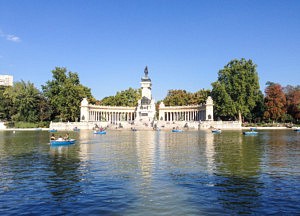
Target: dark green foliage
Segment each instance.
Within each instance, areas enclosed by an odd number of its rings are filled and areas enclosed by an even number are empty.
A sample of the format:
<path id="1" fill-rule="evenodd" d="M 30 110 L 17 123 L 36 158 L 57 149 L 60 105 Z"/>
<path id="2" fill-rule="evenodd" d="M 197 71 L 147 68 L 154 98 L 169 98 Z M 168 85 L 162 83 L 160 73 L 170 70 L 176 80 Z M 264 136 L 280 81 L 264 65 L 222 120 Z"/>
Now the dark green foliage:
<path id="1" fill-rule="evenodd" d="M 218 80 L 212 84 L 212 96 L 214 101 L 215 107 L 215 111 L 216 117 L 219 117 L 224 120 L 233 120 L 240 119 L 242 115 L 245 120 L 251 121 L 253 117 L 253 111 L 261 99 L 261 93 L 259 85 L 258 76 L 256 69 L 256 65 L 250 60 L 246 60 L 243 58 L 239 60 L 233 60 L 228 63 L 223 69 L 218 72 Z"/>
<path id="2" fill-rule="evenodd" d="M 140 100 L 141 98 L 141 89 L 137 89 L 129 88 L 129 89 L 119 92 L 117 92 L 115 96 L 109 96 L 102 99 L 99 104 L 101 105 L 108 106 L 124 106 L 133 107 L 137 106 L 139 98 Z"/>
<path id="3" fill-rule="evenodd" d="M 187 92 L 186 90 L 170 90 L 169 89 L 168 94 L 163 101 L 166 106 L 181 106 L 194 105 L 198 105 L 202 103 L 205 103 L 208 96 L 209 96 L 210 92 L 211 91 L 207 90 L 202 89 L 194 93 Z"/>
<path id="4" fill-rule="evenodd" d="M 9 112 L 10 120 L 15 121 L 34 122 L 38 122 L 39 120 L 39 111 L 38 107 L 40 99 L 42 96 L 38 89 L 34 87 L 34 84 L 27 82 L 22 81 L 20 82 L 16 82 L 13 87 L 7 88 L 4 93 L 4 96 L 10 108 Z"/>
<path id="5" fill-rule="evenodd" d="M 13 88 L 9 86 L 0 86 L 0 120 L 11 120 L 10 116 L 10 110 L 12 110 L 13 109 L 12 104 L 11 98 L 7 96 L 6 91 L 8 91 L 9 88 Z"/>
<path id="6" fill-rule="evenodd" d="M 91 90 L 88 88 L 80 84 L 79 78 L 77 73 L 67 72 L 67 68 L 56 67 L 52 72 L 53 76 L 53 80 L 47 81 L 45 86 L 44 84 L 42 87 L 44 95 L 51 106 L 52 114 L 52 119 L 60 120 L 65 121 L 77 121 L 79 117 L 80 113 L 80 104 L 83 98 L 87 97 L 92 104 L 95 100 L 91 94 Z"/>

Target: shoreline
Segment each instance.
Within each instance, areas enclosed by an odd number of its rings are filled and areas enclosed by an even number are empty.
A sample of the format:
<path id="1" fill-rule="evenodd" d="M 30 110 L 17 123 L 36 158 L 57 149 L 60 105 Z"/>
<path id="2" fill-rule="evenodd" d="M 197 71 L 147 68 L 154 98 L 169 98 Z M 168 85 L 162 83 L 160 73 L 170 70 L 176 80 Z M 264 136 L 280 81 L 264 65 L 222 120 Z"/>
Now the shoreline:
<path id="1" fill-rule="evenodd" d="M 250 130 L 250 128 L 254 128 L 257 130 L 292 130 L 298 127 L 289 128 L 285 127 L 242 127 L 240 128 L 223 128 L 220 130 L 225 130 L 223 131 L 230 130 L 238 130 L 236 131 L 243 130 Z M 1 127 L 0 131 L 49 131 L 52 129 L 48 128 L 4 128 L 2 129 Z M 130 131 L 130 129 L 128 128 L 122 128 L 114 129 L 110 128 L 108 130 L 128 131 Z M 190 130 L 194 131 L 201 130 L 211 130 L 211 128 L 203 128 L 201 129 L 187 129 Z M 156 131 L 152 129 L 147 130 L 143 129 L 144 130 L 137 130 L 140 131 Z M 172 129 L 162 129 L 161 127 L 160 131 L 168 131 Z M 56 129 L 59 131 L 69 131 L 67 130 L 62 130 Z M 83 129 L 86 130 L 90 130 L 88 129 Z M 71 131 L 73 130 L 68 130 Z"/>

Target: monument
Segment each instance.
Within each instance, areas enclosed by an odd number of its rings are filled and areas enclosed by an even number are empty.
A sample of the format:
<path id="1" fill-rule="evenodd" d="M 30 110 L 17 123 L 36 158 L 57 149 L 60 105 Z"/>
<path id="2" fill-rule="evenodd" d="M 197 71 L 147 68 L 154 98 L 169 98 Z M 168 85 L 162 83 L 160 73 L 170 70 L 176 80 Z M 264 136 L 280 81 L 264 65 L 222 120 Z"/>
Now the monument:
<path id="1" fill-rule="evenodd" d="M 149 76 L 148 67 L 146 66 L 144 70 L 144 74 L 141 78 L 140 84 L 141 86 L 141 98 L 136 107 L 112 106 L 102 106 L 89 104 L 86 98 L 82 100 L 81 104 L 80 121 L 82 125 L 81 128 L 91 128 L 96 124 L 103 127 L 118 128 L 133 128 L 142 129 L 163 128 L 167 129 L 176 126 L 180 127 L 199 128 L 201 123 L 201 127 L 209 127 L 214 124 L 213 113 L 213 101 L 211 97 L 207 98 L 206 103 L 197 105 L 179 106 L 165 106 L 163 101 L 160 103 L 157 110 L 156 109 L 155 101 L 152 96 L 152 82 Z"/>
<path id="2" fill-rule="evenodd" d="M 152 91 L 151 93 L 152 85 L 151 80 L 148 76 L 148 70 L 147 65 L 144 70 L 144 77 L 141 78 L 141 83 L 142 97 L 138 102 L 138 107 L 137 105 L 135 124 L 145 124 L 143 125 L 151 124 L 153 123 L 155 116 L 155 102 L 153 98 L 152 97 Z"/>

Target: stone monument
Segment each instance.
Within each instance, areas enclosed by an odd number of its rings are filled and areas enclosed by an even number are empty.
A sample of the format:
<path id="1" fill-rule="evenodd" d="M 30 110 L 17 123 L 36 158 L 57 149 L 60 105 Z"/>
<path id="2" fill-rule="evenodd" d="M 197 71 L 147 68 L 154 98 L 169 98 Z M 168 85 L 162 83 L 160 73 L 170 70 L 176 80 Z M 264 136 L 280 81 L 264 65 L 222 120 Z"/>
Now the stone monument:
<path id="1" fill-rule="evenodd" d="M 152 97 L 152 91 L 151 93 L 152 84 L 151 80 L 148 76 L 148 70 L 147 65 L 144 70 L 144 75 L 141 79 L 142 98 L 138 101 L 138 105 L 137 109 L 136 114 L 135 124 L 141 124 L 148 125 L 153 123 L 155 116 L 155 102 L 153 98 Z"/>

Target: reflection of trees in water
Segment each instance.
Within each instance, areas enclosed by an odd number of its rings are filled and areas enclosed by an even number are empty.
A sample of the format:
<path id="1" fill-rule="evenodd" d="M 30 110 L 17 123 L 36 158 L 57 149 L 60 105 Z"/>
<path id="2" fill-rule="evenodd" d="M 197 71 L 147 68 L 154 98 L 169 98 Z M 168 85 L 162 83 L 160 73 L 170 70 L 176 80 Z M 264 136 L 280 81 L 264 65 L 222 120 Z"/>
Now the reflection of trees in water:
<path id="1" fill-rule="evenodd" d="M 50 191 L 53 196 L 57 198 L 57 200 L 62 200 L 71 198 L 77 195 L 82 191 L 80 183 L 83 174 L 79 171 L 80 163 L 81 162 L 78 156 L 78 147 L 74 145 L 70 146 L 62 147 L 57 147 L 51 148 L 52 157 L 50 158 L 49 167 L 49 171 L 53 173 L 52 175 L 49 175 L 47 182 L 47 187 Z"/>
<path id="2" fill-rule="evenodd" d="M 244 136 L 238 132 L 229 132 L 229 134 L 225 136 L 221 137 L 215 141 L 215 155 L 216 169 L 218 174 L 226 176 L 248 177 L 257 176 L 260 171 L 260 165 L 263 151 L 263 147 L 261 144 L 261 138 L 258 136 Z"/>
<path id="3" fill-rule="evenodd" d="M 288 134 L 287 131 L 283 130 L 276 130 L 274 131 L 268 131 L 264 132 L 265 136 L 264 135 L 266 145 L 265 146 L 265 150 L 268 154 L 267 153 L 268 158 L 266 160 L 267 166 L 271 168 L 278 171 L 282 169 L 287 169 L 291 167 L 299 165 L 299 158 L 297 154 L 290 154 L 290 150 L 291 146 L 293 149 L 297 146 L 298 146 L 298 150 L 300 150 L 300 148 L 297 144 L 298 141 L 297 138 L 295 140 L 295 135 L 294 131 L 289 130 Z"/>
<path id="4" fill-rule="evenodd" d="M 224 213 L 235 214 L 233 215 L 240 214 L 245 214 L 254 213 L 256 209 L 261 206 L 261 201 L 260 197 L 261 195 L 259 191 L 263 186 L 263 184 L 259 182 L 258 178 L 254 177 L 255 178 L 248 177 L 244 178 L 240 177 L 233 176 L 229 177 L 219 177 L 219 183 L 215 184 L 217 196 L 219 201 L 223 206 Z"/>
<path id="5" fill-rule="evenodd" d="M 194 136 L 184 137 L 184 135 L 167 138 L 166 156 L 168 161 L 170 178 L 175 184 L 186 188 L 193 196 L 191 202 L 196 202 L 200 209 L 208 209 L 218 211 L 218 208 L 228 210 L 228 214 L 248 213 L 259 206 L 260 194 L 259 189 L 263 185 L 259 182 L 260 166 L 263 149 L 259 135 L 256 137 L 243 137 L 240 132 L 229 132 L 225 131 L 220 135 L 215 136 L 210 133 L 206 133 L 199 132 L 198 137 Z"/>
<path id="6" fill-rule="evenodd" d="M 238 132 L 228 132 L 227 136 L 220 137 L 216 142 L 216 155 L 215 155 L 217 183 L 215 185 L 218 199 L 222 204 L 224 209 L 228 209 L 231 214 L 232 210 L 234 214 L 243 214 L 251 212 L 256 208 L 259 207 L 260 199 L 260 195 L 259 188 L 264 187 L 258 178 L 261 171 L 260 167 L 263 151 L 262 141 L 260 136 L 244 136 Z"/>
<path id="7" fill-rule="evenodd" d="M 37 173 L 40 169 L 39 165 L 44 159 L 40 152 L 44 147 L 39 144 L 42 143 L 47 143 L 48 139 L 46 140 L 44 137 L 43 132 L 39 131 L 3 131 L 0 135 L 0 165 L 1 169 L 0 176 L 0 184 L 4 190 L 8 191 L 13 190 L 23 190 L 24 186 L 26 187 L 28 183 L 29 179 L 32 175 L 32 168 Z"/>

